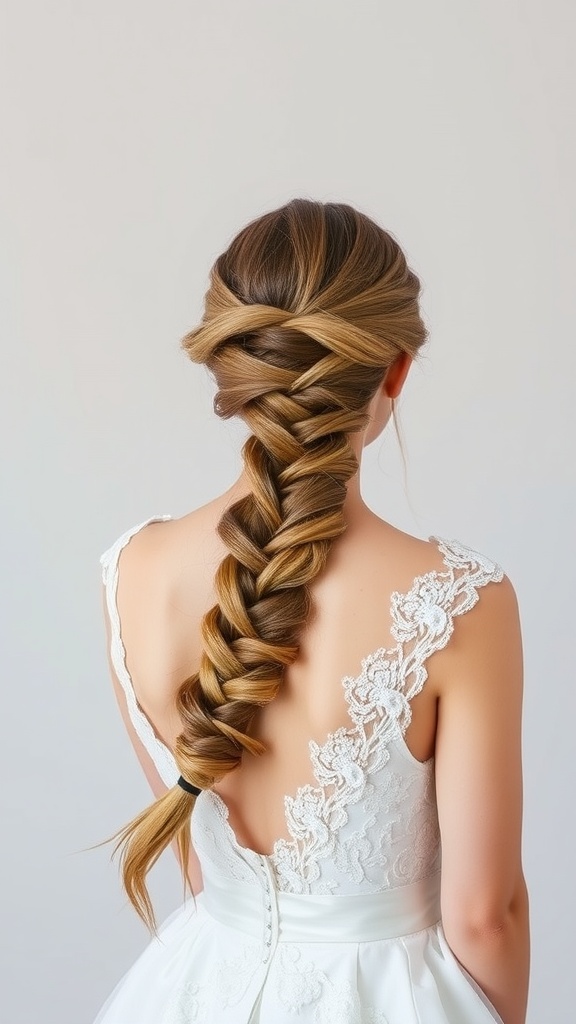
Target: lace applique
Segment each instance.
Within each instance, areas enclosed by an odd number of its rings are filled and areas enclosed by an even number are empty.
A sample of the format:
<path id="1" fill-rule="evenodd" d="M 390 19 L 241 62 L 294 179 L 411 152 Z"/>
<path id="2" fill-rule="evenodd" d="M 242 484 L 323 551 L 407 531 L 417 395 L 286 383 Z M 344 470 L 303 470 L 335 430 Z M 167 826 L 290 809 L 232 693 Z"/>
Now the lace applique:
<path id="1" fill-rule="evenodd" d="M 121 636 L 121 628 L 117 603 L 118 571 L 118 562 L 121 551 L 133 536 L 151 522 L 170 520 L 171 516 L 167 514 L 151 517 L 122 534 L 107 551 L 101 555 L 102 578 L 105 588 L 107 609 L 110 622 L 110 655 L 113 668 L 125 694 L 128 712 L 136 733 L 150 756 L 164 784 L 169 788 L 175 785 L 180 774 L 173 755 L 169 749 L 156 735 L 149 720 L 144 713 L 137 702 L 132 681 L 126 665 L 126 652 Z"/>
<path id="2" fill-rule="evenodd" d="M 241 1002 L 249 985 L 260 966 L 260 947 L 243 936 L 243 940 L 240 951 L 237 956 L 230 958 L 216 959 L 208 974 L 207 979 L 201 983 L 191 979 L 178 989 L 164 1011 L 161 1024 L 206 1024 L 219 1019 L 220 1012 Z"/>
<path id="3" fill-rule="evenodd" d="M 314 1024 L 389 1024 L 382 1011 L 375 1007 L 362 1005 L 358 991 L 347 981 L 333 980 L 297 947 L 289 944 L 279 947 L 273 970 L 276 992 L 279 1000 L 288 1011 L 296 1016 L 300 1014 L 303 1008 L 315 1003 L 313 1018 Z"/>
<path id="4" fill-rule="evenodd" d="M 316 1008 L 314 1019 L 314 1024 L 363 1024 L 362 1015 L 362 1007 L 359 994 L 348 981 L 331 981 L 326 977 L 322 1000 Z"/>
<path id="5" fill-rule="evenodd" d="M 298 1014 L 303 1007 L 317 1000 L 322 995 L 322 986 L 326 976 L 310 961 L 303 961 L 302 952 L 295 944 L 288 944 L 279 947 L 274 969 L 276 976 L 276 989 L 279 1000 L 291 1013 Z"/>
<path id="6" fill-rule="evenodd" d="M 435 794 L 435 782 L 433 772 L 429 772 L 417 798 L 409 803 L 408 814 L 400 820 L 399 850 L 391 864 L 389 878 L 390 884 L 406 884 L 439 869 L 441 849 Z M 394 848 L 395 844 L 393 836 L 390 846 Z"/>
<path id="7" fill-rule="evenodd" d="M 313 1015 L 309 1018 L 315 1024 L 389 1024 L 383 1011 L 373 1006 L 362 1005 L 360 994 L 349 981 L 339 981 L 328 976 L 304 950 L 293 943 L 279 944 L 270 969 L 269 981 L 281 1005 L 297 1019 L 307 1007 Z M 217 960 L 200 982 L 191 978 L 174 993 L 161 1018 L 161 1024 L 205 1024 L 209 1021 L 218 1021 L 225 1010 L 239 1005 L 260 966 L 259 949 L 249 942 L 236 957 Z"/>
<path id="8" fill-rule="evenodd" d="M 256 971 L 261 968 L 261 946 L 244 937 L 241 952 L 234 958 L 216 961 L 209 987 L 212 992 L 217 993 L 217 1001 L 220 1007 L 224 1008 L 238 1004 L 244 995 L 249 984 Z"/>
<path id="9" fill-rule="evenodd" d="M 322 1001 L 316 1009 L 314 1024 L 363 1024 L 363 1009 L 358 991 L 348 981 L 331 981 L 326 977 Z"/>
<path id="10" fill-rule="evenodd" d="M 443 555 L 446 570 L 434 570 L 417 577 L 408 593 L 393 592 L 391 600 L 392 634 L 398 645 L 392 649 L 381 648 L 363 660 L 360 676 L 342 679 L 353 727 L 341 728 L 329 735 L 322 747 L 310 741 L 310 756 L 318 786 L 304 785 L 294 797 L 285 796 L 286 821 L 291 838 L 277 840 L 271 857 L 279 889 L 293 893 L 332 893 L 339 883 L 327 873 L 322 878 L 322 865 L 331 859 L 350 881 L 359 882 L 372 858 L 366 854 L 375 847 L 366 834 L 375 820 L 376 806 L 397 808 L 406 778 L 381 773 L 389 758 L 388 746 L 393 739 L 404 736 L 411 719 L 410 701 L 422 688 L 427 677 L 425 661 L 434 652 L 445 646 L 453 632 L 453 616 L 464 613 L 478 601 L 477 587 L 503 578 L 503 568 L 460 542 L 431 537 Z M 439 842 L 433 812 L 428 813 L 431 822 L 417 833 L 421 857 L 416 856 L 411 866 L 434 856 Z M 372 809 L 360 828 L 340 840 L 338 834 L 349 819 L 351 808 L 360 801 Z M 423 806 L 417 803 L 407 821 L 398 822 L 407 830 L 423 818 Z M 403 855 L 411 857 L 406 851 L 398 857 L 391 875 L 404 879 Z M 384 836 L 376 839 L 376 846 L 382 849 Z M 378 786 L 370 784 L 379 772 Z"/>
<path id="11" fill-rule="evenodd" d="M 386 770 L 379 774 L 376 783 L 367 783 L 364 800 L 360 804 L 363 813 L 360 827 L 352 831 L 343 829 L 335 846 L 332 863 L 349 887 L 351 882 L 355 891 L 377 892 L 395 885 L 403 885 L 425 876 L 436 870 L 435 863 L 439 850 L 440 837 L 435 803 L 429 801 L 427 794 L 434 776 L 431 770 L 409 774 Z M 337 888 L 332 881 L 330 890 Z"/>
<path id="12" fill-rule="evenodd" d="M 199 1024 L 207 1020 L 207 1008 L 203 993 L 206 987 L 201 985 L 194 981 L 189 981 L 180 989 L 168 1004 L 162 1017 L 161 1024 Z"/>

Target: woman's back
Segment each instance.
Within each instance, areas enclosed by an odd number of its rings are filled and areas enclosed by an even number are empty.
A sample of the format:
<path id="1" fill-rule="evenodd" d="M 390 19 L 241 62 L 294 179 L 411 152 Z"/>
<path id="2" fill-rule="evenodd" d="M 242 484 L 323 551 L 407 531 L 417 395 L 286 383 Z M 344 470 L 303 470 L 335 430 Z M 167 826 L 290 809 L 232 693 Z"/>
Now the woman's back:
<path id="1" fill-rule="evenodd" d="M 307 784 L 316 785 L 309 749 L 310 740 L 321 746 L 332 733 L 353 726 L 342 680 L 360 675 L 363 660 L 384 648 L 390 656 L 399 644 L 392 632 L 395 621 L 392 594 L 407 596 L 418 579 L 430 573 L 445 584 L 449 573 L 436 539 L 422 540 L 398 530 L 366 510 L 351 523 L 345 535 L 333 549 L 326 570 L 311 586 L 314 613 L 303 635 L 298 659 L 286 668 L 279 697 L 259 711 L 252 733 L 266 745 L 267 751 L 257 759 L 244 755 L 241 765 L 213 787 L 229 807 L 229 820 L 241 844 L 268 854 L 277 838 L 288 838 L 284 798 Z M 182 518 L 150 524 L 133 538 L 123 554 L 118 590 L 118 604 L 131 680 L 140 706 L 147 711 L 157 733 L 172 747 L 181 727 L 174 710 L 175 691 L 182 679 L 198 670 L 201 654 L 201 618 L 217 602 L 213 584 L 215 569 L 226 553 L 216 528 L 223 509 L 240 492 L 232 490 Z M 424 764 L 433 756 L 442 673 L 437 639 L 431 635 L 428 650 L 421 649 L 428 676 L 426 686 L 410 698 L 411 720 L 403 731 L 406 759 Z M 404 644 L 404 673 L 410 668 L 412 641 Z M 405 679 L 405 689 L 414 688 L 414 678 Z M 487 570 L 481 584 L 491 579 Z"/>
<path id="2" fill-rule="evenodd" d="M 394 941 L 399 942 L 410 969 L 396 996 L 399 1020 L 409 1021 L 413 1006 L 425 1012 L 411 975 L 418 971 L 445 994 L 435 1009 L 429 993 L 425 1020 L 500 1021 L 495 1008 L 454 958 L 441 928 L 440 883 L 441 851 L 434 769 L 438 708 L 443 695 L 442 676 L 451 642 L 458 644 L 458 620 L 475 606 L 482 626 L 480 599 L 493 616 L 503 605 L 490 599 L 491 584 L 507 581 L 498 565 L 457 542 L 417 539 L 397 530 L 367 511 L 358 515 L 313 588 L 314 613 L 302 639 L 301 656 L 288 667 L 282 694 L 260 711 L 254 734 L 266 744 L 267 752 L 255 759 L 245 754 L 240 767 L 198 797 L 192 818 L 192 838 L 204 880 L 196 914 L 220 925 L 217 948 L 196 964 L 191 994 L 189 973 L 167 998 L 163 1020 L 183 1023 L 203 1008 L 201 1019 L 238 1022 L 258 1019 L 271 966 L 274 985 L 263 1020 L 282 1021 L 282 1013 L 311 1013 L 309 1020 L 330 1022 L 343 999 L 345 1022 L 363 1021 L 361 1004 L 349 976 L 352 961 L 364 988 L 373 983 L 371 963 L 379 943 L 378 986 L 391 971 L 399 984 Z M 232 491 L 181 519 L 150 520 L 127 532 L 102 556 L 106 597 L 112 628 L 113 668 L 127 693 L 132 723 L 167 786 L 179 775 L 174 761 L 170 779 L 171 750 L 179 727 L 170 710 L 178 681 L 198 667 L 200 623 L 215 599 L 211 580 L 223 554 L 215 525 L 236 492 Z M 96 1024 L 125 1024 L 124 1013 L 147 1022 L 139 995 L 143 974 L 137 968 Z M 194 928 L 182 929 L 181 913 L 162 932 L 165 950 L 175 943 L 180 960 L 200 944 Z M 346 898 L 323 908 L 325 925 L 307 919 L 303 906 L 281 902 L 297 895 Z M 345 942 L 349 962 L 329 963 L 334 932 Z M 372 897 L 369 913 L 364 901 L 357 924 L 354 904 L 343 904 L 353 897 Z M 223 941 L 235 933 L 234 957 Z M 474 656 L 468 637 L 463 657 Z"/>
<path id="3" fill-rule="evenodd" d="M 218 384 L 213 406 L 220 417 L 240 416 L 248 428 L 241 477 L 225 495 L 180 519 L 156 517 L 124 533 L 102 558 L 113 676 L 128 729 L 158 799 L 120 832 L 125 889 L 144 920 L 152 917 L 145 875 L 168 845 L 174 842 L 198 900 L 183 904 L 111 997 L 97 1024 L 281 1024 L 295 1019 L 312 1024 L 485 1024 L 506 1011 L 506 1024 L 522 1024 L 526 991 L 526 899 L 520 859 L 521 803 L 520 730 L 522 675 L 520 633 L 514 590 L 498 564 L 455 540 L 413 538 L 373 515 L 359 493 L 362 449 L 381 434 L 427 332 L 418 308 L 419 282 L 393 237 L 350 206 L 295 200 L 243 229 L 212 267 L 202 321 L 181 343 L 193 360 L 206 364 Z"/>

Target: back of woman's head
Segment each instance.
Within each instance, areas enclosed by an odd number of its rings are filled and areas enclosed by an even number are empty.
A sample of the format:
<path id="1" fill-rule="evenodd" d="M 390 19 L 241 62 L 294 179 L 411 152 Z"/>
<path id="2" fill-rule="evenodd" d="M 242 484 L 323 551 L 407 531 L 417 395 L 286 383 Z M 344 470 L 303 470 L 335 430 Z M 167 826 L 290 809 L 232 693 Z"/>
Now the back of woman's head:
<path id="1" fill-rule="evenodd" d="M 240 416 L 251 430 L 241 452 L 252 491 L 231 505 L 221 518 L 217 529 L 228 550 L 213 580 L 218 601 L 201 620 L 203 652 L 199 669 L 182 682 L 175 700 L 183 727 L 173 751 L 182 776 L 196 787 L 207 789 L 241 763 L 242 756 L 257 755 L 265 749 L 250 732 L 258 708 L 273 700 L 282 684 L 283 669 L 297 658 L 300 632 L 311 610 L 310 584 L 325 566 L 331 544 L 346 528 L 343 509 L 347 483 L 359 467 L 348 437 L 368 424 L 367 407 L 392 362 L 403 352 L 414 357 L 428 336 L 417 304 L 421 285 L 393 236 L 349 205 L 297 199 L 260 217 L 242 229 L 212 268 L 201 322 L 181 342 L 191 360 L 205 364 L 218 384 L 213 408 L 220 417 Z M 182 865 L 188 864 L 190 819 L 195 797 L 177 785 L 119 833 L 125 886 L 138 913 L 153 926 L 154 916 L 144 880 L 149 869 L 172 839 L 178 840 Z"/>

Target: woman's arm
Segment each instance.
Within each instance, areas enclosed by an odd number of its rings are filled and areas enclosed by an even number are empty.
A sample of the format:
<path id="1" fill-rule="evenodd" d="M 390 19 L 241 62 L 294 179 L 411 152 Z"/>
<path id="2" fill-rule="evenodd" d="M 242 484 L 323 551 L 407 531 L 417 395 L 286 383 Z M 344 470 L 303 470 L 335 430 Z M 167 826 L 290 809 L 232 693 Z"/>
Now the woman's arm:
<path id="1" fill-rule="evenodd" d="M 506 1024 L 525 1024 L 530 956 L 528 897 L 523 874 L 521 852 L 522 810 L 521 719 L 522 714 L 523 662 L 521 632 L 516 594 L 507 576 L 499 583 L 487 584 L 479 593 L 479 602 L 471 611 L 455 619 L 452 640 L 440 653 L 434 669 L 439 697 L 436 749 L 436 784 L 442 844 L 442 917 L 446 938 L 458 960 L 481 987 Z"/>

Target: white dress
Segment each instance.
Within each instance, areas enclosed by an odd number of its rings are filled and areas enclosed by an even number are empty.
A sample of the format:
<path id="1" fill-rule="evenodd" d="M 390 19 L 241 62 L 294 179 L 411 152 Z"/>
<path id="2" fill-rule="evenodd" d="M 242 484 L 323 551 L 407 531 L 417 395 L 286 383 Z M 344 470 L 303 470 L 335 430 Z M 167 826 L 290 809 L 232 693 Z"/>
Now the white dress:
<path id="1" fill-rule="evenodd" d="M 409 591 L 390 595 L 395 647 L 381 648 L 363 659 L 360 675 L 343 679 L 351 724 L 329 735 L 323 745 L 309 744 L 316 786 L 306 785 L 284 800 L 289 841 L 279 839 L 268 857 L 239 845 L 228 821 L 226 804 L 214 791 L 202 791 L 193 810 L 191 832 L 202 869 L 204 889 L 195 899 L 189 897 L 163 924 L 105 1002 L 94 1024 L 492 1024 L 503 1021 L 484 993 L 451 952 L 442 927 L 439 897 L 441 854 L 434 781 L 434 759 L 421 763 L 412 756 L 403 738 L 410 719 L 410 700 L 426 683 L 426 659 L 450 640 L 454 616 L 463 614 L 478 601 L 478 588 L 503 578 L 502 567 L 458 541 L 430 537 L 442 554 L 445 568 L 416 577 Z M 159 739 L 137 703 L 126 665 L 116 601 L 118 554 L 134 533 L 151 522 L 173 517 L 154 516 L 123 534 L 101 557 L 112 631 L 111 654 L 115 670 L 126 694 L 130 716 L 164 783 L 171 788 L 180 774 L 171 753 Z"/>

